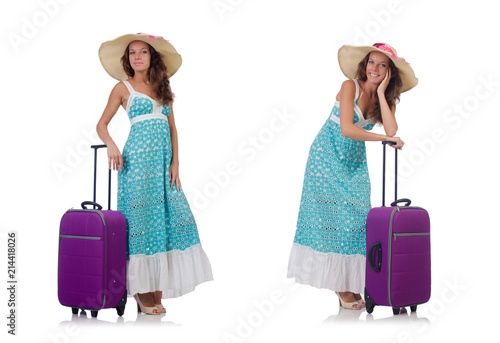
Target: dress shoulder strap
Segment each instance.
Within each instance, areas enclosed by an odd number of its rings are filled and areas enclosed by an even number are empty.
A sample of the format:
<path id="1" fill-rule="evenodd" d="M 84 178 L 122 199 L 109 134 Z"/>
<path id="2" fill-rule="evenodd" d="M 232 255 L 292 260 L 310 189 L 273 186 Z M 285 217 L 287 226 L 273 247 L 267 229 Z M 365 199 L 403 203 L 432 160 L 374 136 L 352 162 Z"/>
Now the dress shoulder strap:
<path id="1" fill-rule="evenodd" d="M 359 85 L 357 79 L 353 79 L 353 80 L 355 84 L 356 89 L 355 94 L 354 101 L 357 101 L 358 100 L 359 90 Z"/>
<path id="2" fill-rule="evenodd" d="M 134 93 L 136 91 L 133 88 L 127 80 L 123 81 L 122 81 L 126 86 L 130 94 Z"/>

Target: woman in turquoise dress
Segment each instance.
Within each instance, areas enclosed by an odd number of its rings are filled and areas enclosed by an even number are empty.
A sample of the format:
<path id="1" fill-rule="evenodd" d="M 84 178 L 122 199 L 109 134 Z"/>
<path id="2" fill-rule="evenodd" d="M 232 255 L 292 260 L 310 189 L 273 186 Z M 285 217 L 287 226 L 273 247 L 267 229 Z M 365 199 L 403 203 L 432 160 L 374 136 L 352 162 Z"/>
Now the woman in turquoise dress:
<path id="1" fill-rule="evenodd" d="M 377 43 L 372 46 L 355 47 L 346 45 L 340 48 L 338 55 L 341 69 L 349 80 L 343 82 L 332 111 L 311 146 L 307 163 L 295 236 L 289 259 L 288 277 L 295 278 L 296 282 L 335 291 L 343 308 L 360 309 L 366 305 L 361 296 L 365 281 L 365 256 L 366 218 L 371 207 L 370 198 L 370 182 L 366 157 L 365 141 L 395 141 L 394 148 L 401 149 L 404 143 L 396 134 L 398 128 L 395 115 L 396 105 L 401 93 L 414 87 L 418 81 L 408 63 L 397 55 L 395 49 L 387 44 Z M 382 124 L 386 134 L 370 133 L 375 124 Z"/>
<path id="2" fill-rule="evenodd" d="M 128 236 L 127 265 L 127 293 L 136 299 L 140 311 L 149 314 L 160 314 L 166 311 L 161 302 L 162 298 L 178 297 L 193 290 L 196 285 L 213 279 L 210 263 L 201 245 L 195 220 L 182 190 L 179 175 L 179 161 L 177 133 L 172 106 L 173 98 L 169 79 L 181 66 L 181 57 L 170 43 L 161 37 L 139 33 L 125 35 L 102 44 L 99 50 L 99 57 L 104 68 L 112 77 L 120 81 L 112 90 L 108 103 L 97 126 L 98 135 L 107 146 L 109 167 L 118 170 L 118 209 L 126 217 Z M 122 154 L 109 134 L 107 126 L 121 105 L 131 120 L 131 129 Z"/>

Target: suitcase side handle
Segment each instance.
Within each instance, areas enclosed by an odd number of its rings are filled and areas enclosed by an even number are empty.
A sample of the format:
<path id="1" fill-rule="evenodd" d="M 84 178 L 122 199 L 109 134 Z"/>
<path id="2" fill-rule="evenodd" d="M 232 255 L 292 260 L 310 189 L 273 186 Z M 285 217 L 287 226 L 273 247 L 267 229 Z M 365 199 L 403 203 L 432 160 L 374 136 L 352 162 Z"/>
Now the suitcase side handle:
<path id="1" fill-rule="evenodd" d="M 372 244 L 370 248 L 369 247 L 368 257 L 368 261 L 371 268 L 373 270 L 376 272 L 380 272 L 382 263 L 382 249 L 381 244 L 382 243 L 379 242 Z M 373 260 L 373 252 L 376 248 L 377 250 L 377 261 L 376 266 Z"/>

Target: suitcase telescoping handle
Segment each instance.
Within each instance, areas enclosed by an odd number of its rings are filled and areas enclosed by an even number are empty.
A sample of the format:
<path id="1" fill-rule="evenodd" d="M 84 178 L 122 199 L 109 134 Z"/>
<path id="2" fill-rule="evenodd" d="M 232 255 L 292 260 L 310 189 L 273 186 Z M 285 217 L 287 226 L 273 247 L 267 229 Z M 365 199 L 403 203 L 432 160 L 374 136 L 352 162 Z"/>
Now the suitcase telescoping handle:
<path id="1" fill-rule="evenodd" d="M 396 200 L 391 203 L 391 206 L 395 206 L 399 203 L 404 202 L 406 202 L 405 206 L 409 206 L 411 204 L 411 200 L 410 200 L 406 198 L 398 199 L 397 196 L 397 181 L 398 169 L 397 171 L 398 163 L 398 149 L 394 149 L 395 151 L 395 185 L 394 189 L 395 193 L 394 199 Z M 396 142 L 390 141 L 382 141 L 383 147 L 383 180 L 382 185 L 383 183 L 382 190 L 382 207 L 385 207 L 385 190 L 386 170 L 386 145 L 388 144 L 392 145 L 396 144 Z"/>
<path id="2" fill-rule="evenodd" d="M 93 195 L 93 201 L 86 201 L 81 204 L 83 209 L 86 209 L 85 205 L 91 205 L 96 209 L 101 210 L 102 206 L 97 203 L 96 202 L 96 190 L 97 168 L 97 155 L 98 149 L 108 147 L 105 145 L 91 145 L 91 148 L 94 149 L 94 172 Z M 111 169 L 109 169 L 108 178 L 108 210 L 111 210 Z"/>

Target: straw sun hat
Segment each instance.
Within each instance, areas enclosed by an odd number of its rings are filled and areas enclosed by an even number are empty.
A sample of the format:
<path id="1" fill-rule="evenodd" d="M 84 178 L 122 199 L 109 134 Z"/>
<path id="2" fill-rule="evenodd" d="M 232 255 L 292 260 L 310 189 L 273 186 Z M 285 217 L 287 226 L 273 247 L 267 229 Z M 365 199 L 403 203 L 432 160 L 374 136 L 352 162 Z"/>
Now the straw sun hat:
<path id="1" fill-rule="evenodd" d="M 171 44 L 161 36 L 155 36 L 142 33 L 135 34 L 127 34 L 119 37 L 113 40 L 102 43 L 99 49 L 99 56 L 101 63 L 108 74 L 119 81 L 123 81 L 129 78 L 122 67 L 121 60 L 126 48 L 130 42 L 138 40 L 150 44 L 160 55 L 167 69 L 167 74 L 169 78 L 175 74 L 182 64 L 182 59 L 172 44 Z"/>
<path id="2" fill-rule="evenodd" d="M 376 43 L 372 46 L 357 46 L 345 45 L 340 48 L 338 52 L 338 58 L 340 67 L 344 75 L 350 79 L 355 79 L 359 62 L 370 52 L 375 51 L 383 53 L 390 58 L 398 69 L 402 82 L 401 93 L 405 92 L 416 86 L 418 84 L 418 80 L 415 76 L 414 72 L 409 63 L 404 60 L 404 58 L 397 56 L 397 51 L 391 45 L 384 43 Z"/>

